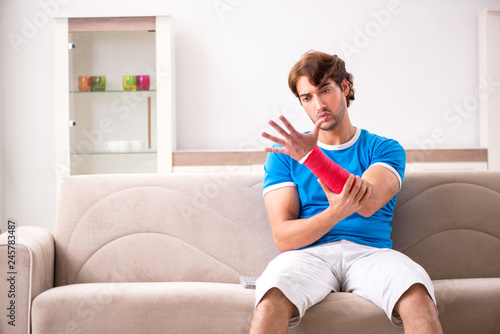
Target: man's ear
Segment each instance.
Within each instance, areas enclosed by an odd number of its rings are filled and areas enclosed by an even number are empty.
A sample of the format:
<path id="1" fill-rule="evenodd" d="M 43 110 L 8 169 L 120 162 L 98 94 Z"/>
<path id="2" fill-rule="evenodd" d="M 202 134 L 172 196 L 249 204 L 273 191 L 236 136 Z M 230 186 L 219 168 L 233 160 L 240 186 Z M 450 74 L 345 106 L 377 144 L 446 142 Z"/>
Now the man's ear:
<path id="1" fill-rule="evenodd" d="M 343 79 L 342 84 L 342 91 L 344 96 L 345 96 L 346 98 L 349 93 L 349 86 L 347 80 L 348 79 Z"/>

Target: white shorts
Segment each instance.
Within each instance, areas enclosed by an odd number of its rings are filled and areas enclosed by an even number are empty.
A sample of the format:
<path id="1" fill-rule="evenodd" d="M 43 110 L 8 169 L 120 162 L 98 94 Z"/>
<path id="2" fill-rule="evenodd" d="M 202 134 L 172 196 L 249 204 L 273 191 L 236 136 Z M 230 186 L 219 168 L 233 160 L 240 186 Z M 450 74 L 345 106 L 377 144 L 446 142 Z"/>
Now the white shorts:
<path id="1" fill-rule="evenodd" d="M 405 291 L 409 289 L 413 284 L 420 283 L 426 287 L 429 294 L 436 304 L 432 282 L 425 270 L 407 256 L 395 250 L 383 248 L 377 248 L 361 245 L 345 240 L 339 241 L 300 250 L 284 252 L 269 263 L 266 269 L 256 282 L 256 306 L 269 289 L 278 288 L 297 308 L 299 313 L 290 320 L 290 328 L 298 325 L 306 310 L 321 301 L 331 292 L 352 292 L 374 303 L 382 309 L 394 325 L 402 327 L 402 321 L 398 314 L 393 311 L 396 303 Z"/>

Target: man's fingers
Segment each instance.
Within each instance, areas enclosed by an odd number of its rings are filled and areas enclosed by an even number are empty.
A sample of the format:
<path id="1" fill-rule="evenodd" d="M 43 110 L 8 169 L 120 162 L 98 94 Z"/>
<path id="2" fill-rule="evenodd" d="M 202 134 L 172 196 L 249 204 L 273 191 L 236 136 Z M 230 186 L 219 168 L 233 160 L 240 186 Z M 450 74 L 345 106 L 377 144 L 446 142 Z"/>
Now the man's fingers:
<path id="1" fill-rule="evenodd" d="M 284 148 L 282 147 L 266 147 L 264 150 L 264 151 L 270 153 L 268 152 L 277 153 L 282 153 L 286 154 L 286 152 Z"/>
<path id="2" fill-rule="evenodd" d="M 275 122 L 272 120 L 270 120 L 269 123 L 275 130 L 285 138 L 287 138 L 289 137 L 289 133 L 284 130 L 284 129 Z"/>
<path id="3" fill-rule="evenodd" d="M 318 182 L 322 188 L 326 195 L 327 194 L 332 193 L 332 191 L 327 187 L 325 183 L 324 183 L 319 179 L 317 179 Z"/>
<path id="4" fill-rule="evenodd" d="M 366 191 L 367 185 L 366 186 L 366 181 L 361 179 L 359 176 L 356 176 L 354 183 L 354 184 L 351 190 L 355 195 L 355 199 L 359 202 Z"/>
<path id="5" fill-rule="evenodd" d="M 359 203 L 360 206 L 363 206 L 368 200 L 371 194 L 371 192 L 372 188 L 370 187 L 368 187 L 368 188 L 361 199 Z"/>
<path id="6" fill-rule="evenodd" d="M 323 118 L 321 118 L 315 123 L 312 133 L 319 133 L 319 131 L 321 127 L 321 125 L 324 123 L 325 119 Z"/>
<path id="7" fill-rule="evenodd" d="M 279 115 L 279 118 L 283 123 L 287 129 L 291 132 L 297 132 L 290 122 L 287 120 L 285 116 L 281 115 L 280 117 Z"/>
<path id="8" fill-rule="evenodd" d="M 354 174 L 350 174 L 343 187 L 343 188 L 342 192 L 349 193 L 355 183 L 355 178 Z"/>
<path id="9" fill-rule="evenodd" d="M 359 176 L 355 175 L 354 174 L 354 178 L 352 186 L 350 190 L 354 195 L 357 195 L 360 191 L 363 186 L 363 182 Z"/>
<path id="10" fill-rule="evenodd" d="M 367 182 L 359 177 L 360 176 L 356 176 L 353 187 L 352 186 L 351 193 L 354 194 L 354 201 L 358 203 L 359 206 L 363 206 L 366 202 L 370 196 L 371 192 L 371 187 L 369 187 Z"/>
<path id="11" fill-rule="evenodd" d="M 264 132 L 260 135 L 265 138 L 274 142 L 280 145 L 285 146 L 285 142 L 284 140 L 280 138 L 269 134 L 265 132 Z"/>

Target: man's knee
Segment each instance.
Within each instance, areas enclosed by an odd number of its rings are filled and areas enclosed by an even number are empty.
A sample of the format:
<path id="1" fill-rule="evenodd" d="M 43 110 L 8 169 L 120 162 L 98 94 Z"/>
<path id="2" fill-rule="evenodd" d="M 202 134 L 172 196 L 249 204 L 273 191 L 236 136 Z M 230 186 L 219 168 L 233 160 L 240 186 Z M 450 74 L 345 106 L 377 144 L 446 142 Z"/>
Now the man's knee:
<path id="1" fill-rule="evenodd" d="M 290 318 L 297 310 L 296 306 L 288 299 L 280 289 L 276 288 L 272 288 L 265 294 L 257 306 L 257 307 L 269 314 L 279 312 L 284 312 L 290 315 Z"/>
<path id="2" fill-rule="evenodd" d="M 435 308 L 434 302 L 428 292 L 426 287 L 420 283 L 416 283 L 411 286 L 400 298 L 395 306 L 395 311 L 399 314 L 404 313 L 405 309 L 414 309 L 415 307 L 422 308 Z"/>
<path id="3" fill-rule="evenodd" d="M 406 331 L 413 333 L 431 333 L 442 334 L 443 332 L 434 303 L 425 286 L 421 284 L 414 284 L 405 292 L 396 305 L 395 310 L 401 317 Z"/>

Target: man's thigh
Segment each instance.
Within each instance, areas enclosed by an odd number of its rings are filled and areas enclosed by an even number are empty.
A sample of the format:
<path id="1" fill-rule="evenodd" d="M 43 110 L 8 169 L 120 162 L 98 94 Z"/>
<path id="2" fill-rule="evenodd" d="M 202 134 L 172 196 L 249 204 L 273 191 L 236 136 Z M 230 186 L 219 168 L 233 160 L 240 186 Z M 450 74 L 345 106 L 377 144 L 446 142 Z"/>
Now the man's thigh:
<path id="1" fill-rule="evenodd" d="M 373 249 L 366 252 L 364 255 L 351 258 L 345 273 L 345 280 L 342 289 L 345 291 L 351 292 L 371 301 L 384 310 L 388 317 L 394 324 L 400 326 L 401 321 L 398 315 L 393 312 L 396 303 L 405 291 L 409 289 L 413 284 L 419 283 L 425 286 L 431 298 L 435 301 L 433 284 L 425 270 L 418 264 L 405 255 L 397 251 L 390 249 Z"/>
<path id="2" fill-rule="evenodd" d="M 331 263 L 325 262 L 313 249 L 291 251 L 282 253 L 278 257 L 271 261 L 266 269 L 257 281 L 256 290 L 256 306 L 269 289 L 276 288 L 280 289 L 287 298 L 296 306 L 299 311 L 299 318 L 302 317 L 307 309 L 323 300 L 331 291 L 339 291 L 339 281 Z M 293 325 L 294 319 L 292 319 L 291 326 Z"/>

